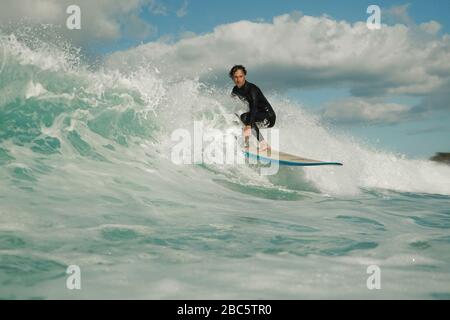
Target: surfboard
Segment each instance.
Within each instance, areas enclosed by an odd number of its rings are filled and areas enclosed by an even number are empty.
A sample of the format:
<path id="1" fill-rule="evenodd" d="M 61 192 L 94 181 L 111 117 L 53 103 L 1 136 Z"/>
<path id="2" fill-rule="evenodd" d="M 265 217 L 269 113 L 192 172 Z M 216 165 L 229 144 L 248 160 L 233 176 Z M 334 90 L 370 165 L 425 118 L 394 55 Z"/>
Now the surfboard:
<path id="1" fill-rule="evenodd" d="M 343 166 L 343 164 L 339 162 L 328 162 L 317 160 L 309 159 L 272 149 L 261 152 L 257 148 L 251 145 L 247 147 L 244 147 L 243 151 L 245 156 L 248 158 L 252 158 L 264 163 L 268 164 L 273 163 L 277 163 L 284 166 Z M 240 116 L 235 112 L 236 117 L 241 121 Z M 236 139 L 239 138 L 235 136 Z M 259 135 L 262 137 L 262 134 Z"/>
<path id="2" fill-rule="evenodd" d="M 263 152 L 259 151 L 255 146 L 251 146 L 248 148 L 243 149 L 244 154 L 246 157 L 255 159 L 263 163 L 268 164 L 273 163 L 277 163 L 284 166 L 343 166 L 343 164 L 339 162 L 328 162 L 317 160 L 309 159 L 283 152 L 272 149 Z"/>

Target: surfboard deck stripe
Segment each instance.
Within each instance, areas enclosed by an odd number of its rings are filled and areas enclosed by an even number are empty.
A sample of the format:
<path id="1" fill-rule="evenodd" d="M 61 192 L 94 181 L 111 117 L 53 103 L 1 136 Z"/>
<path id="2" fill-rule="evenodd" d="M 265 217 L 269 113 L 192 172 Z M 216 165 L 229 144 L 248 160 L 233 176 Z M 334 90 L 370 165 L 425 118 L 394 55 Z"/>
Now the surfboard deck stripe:
<path id="1" fill-rule="evenodd" d="M 343 166 L 343 164 L 338 162 L 327 162 L 299 157 L 283 152 L 279 152 L 275 150 L 269 150 L 261 154 L 256 150 L 251 148 L 248 150 L 243 150 L 245 156 L 249 158 L 253 158 L 265 162 L 273 162 L 281 164 L 279 165 L 296 166 L 321 166 L 330 165 L 339 166 Z"/>

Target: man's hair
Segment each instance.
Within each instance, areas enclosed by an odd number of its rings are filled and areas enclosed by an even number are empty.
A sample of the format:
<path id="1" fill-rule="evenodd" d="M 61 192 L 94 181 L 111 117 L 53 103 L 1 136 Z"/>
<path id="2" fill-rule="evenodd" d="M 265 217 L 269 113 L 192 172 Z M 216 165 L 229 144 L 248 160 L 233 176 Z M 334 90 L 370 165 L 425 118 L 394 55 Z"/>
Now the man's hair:
<path id="1" fill-rule="evenodd" d="M 236 65 L 232 67 L 229 73 L 229 77 L 232 78 L 233 78 L 234 74 L 237 70 L 242 70 L 245 76 L 246 74 L 247 76 L 247 72 L 244 66 L 242 65 Z"/>

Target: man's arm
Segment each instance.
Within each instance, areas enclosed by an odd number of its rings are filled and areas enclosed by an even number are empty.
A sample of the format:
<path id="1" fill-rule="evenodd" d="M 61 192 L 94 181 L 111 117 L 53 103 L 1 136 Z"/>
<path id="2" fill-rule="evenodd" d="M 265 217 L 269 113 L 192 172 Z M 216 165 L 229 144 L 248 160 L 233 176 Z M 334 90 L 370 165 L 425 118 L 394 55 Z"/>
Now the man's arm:
<path id="1" fill-rule="evenodd" d="M 233 99 L 234 98 L 238 96 L 236 92 L 235 93 L 236 87 L 233 87 L 232 91 L 230 95 Z"/>
<path id="2" fill-rule="evenodd" d="M 255 121 L 258 103 L 259 103 L 259 89 L 255 86 L 253 86 L 250 91 L 251 101 L 249 102 L 250 112 L 250 126 L 253 128 L 255 125 Z"/>

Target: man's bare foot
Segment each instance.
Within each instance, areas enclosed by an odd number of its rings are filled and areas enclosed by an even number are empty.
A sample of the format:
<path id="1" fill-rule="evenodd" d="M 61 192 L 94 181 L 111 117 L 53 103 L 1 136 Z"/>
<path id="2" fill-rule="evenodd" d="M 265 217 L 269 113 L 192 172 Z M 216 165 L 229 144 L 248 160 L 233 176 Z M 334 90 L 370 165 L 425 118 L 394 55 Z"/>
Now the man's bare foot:
<path id="1" fill-rule="evenodd" d="M 259 148 L 257 149 L 261 152 L 268 151 L 270 151 L 271 148 L 270 147 L 264 139 L 263 141 L 259 143 Z"/>

